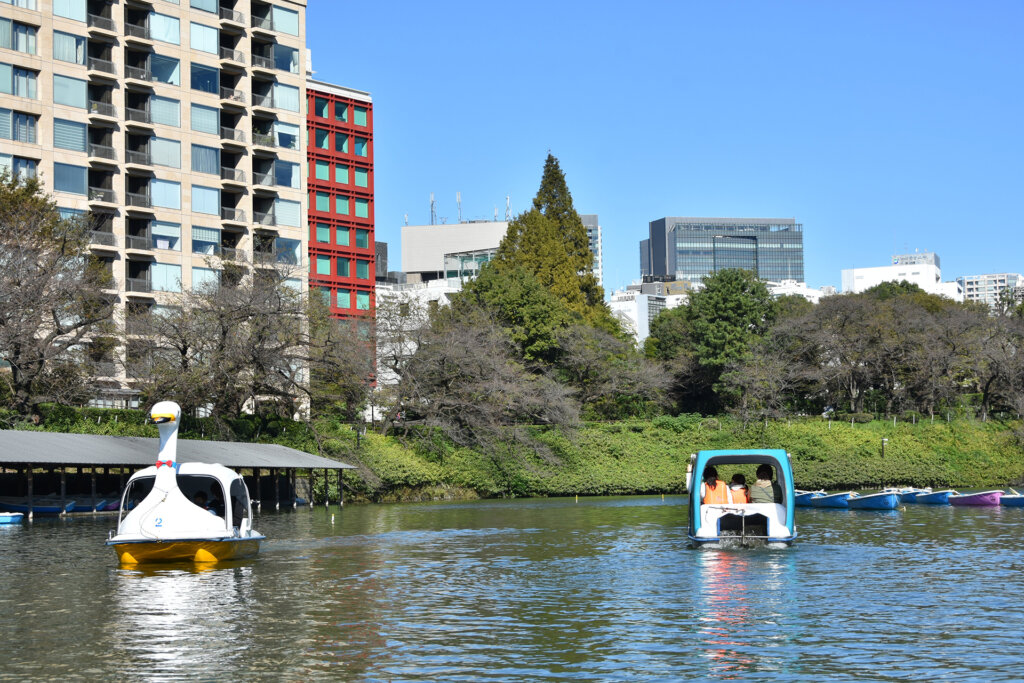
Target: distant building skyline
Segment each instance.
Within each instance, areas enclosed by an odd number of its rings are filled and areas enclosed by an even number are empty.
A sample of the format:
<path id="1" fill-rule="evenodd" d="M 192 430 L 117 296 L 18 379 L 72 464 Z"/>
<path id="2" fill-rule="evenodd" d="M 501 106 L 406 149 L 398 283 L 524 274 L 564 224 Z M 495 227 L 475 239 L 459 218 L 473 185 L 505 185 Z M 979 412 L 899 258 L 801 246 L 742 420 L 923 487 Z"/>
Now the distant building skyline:
<path id="1" fill-rule="evenodd" d="M 927 293 L 945 296 L 956 301 L 963 301 L 962 286 L 955 281 L 942 282 L 939 256 L 932 252 L 916 252 L 911 254 L 894 255 L 891 260 L 893 265 L 861 268 L 843 269 L 841 275 L 842 293 L 860 293 L 885 282 L 900 282 L 905 281 L 918 286 Z"/>

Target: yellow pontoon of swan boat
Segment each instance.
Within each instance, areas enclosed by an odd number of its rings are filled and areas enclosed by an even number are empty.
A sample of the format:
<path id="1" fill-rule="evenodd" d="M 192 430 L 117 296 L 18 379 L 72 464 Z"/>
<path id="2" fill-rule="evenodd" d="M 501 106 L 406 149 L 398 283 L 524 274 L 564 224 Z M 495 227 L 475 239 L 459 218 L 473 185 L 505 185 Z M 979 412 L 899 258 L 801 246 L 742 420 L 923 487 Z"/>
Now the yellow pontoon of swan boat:
<path id="1" fill-rule="evenodd" d="M 247 488 L 241 476 L 229 468 L 216 464 L 176 462 L 177 433 L 180 421 L 180 407 L 174 402 L 161 402 L 152 407 L 150 418 L 159 425 L 160 443 L 156 464 L 132 474 L 123 493 L 117 533 L 107 540 L 107 545 L 112 546 L 122 564 L 181 561 L 209 562 L 253 556 L 258 553 L 260 542 L 266 538 L 252 529 L 251 507 Z"/>

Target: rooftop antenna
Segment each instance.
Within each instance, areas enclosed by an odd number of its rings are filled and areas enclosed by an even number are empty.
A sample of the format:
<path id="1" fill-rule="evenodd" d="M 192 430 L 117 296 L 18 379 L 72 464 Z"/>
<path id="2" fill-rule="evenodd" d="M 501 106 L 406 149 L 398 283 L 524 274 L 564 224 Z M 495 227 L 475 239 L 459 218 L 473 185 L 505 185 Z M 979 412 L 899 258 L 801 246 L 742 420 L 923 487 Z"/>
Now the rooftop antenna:
<path id="1" fill-rule="evenodd" d="M 436 206 L 435 198 L 434 197 L 434 193 L 430 193 L 430 224 L 435 225 L 437 221 Z"/>
<path id="2" fill-rule="evenodd" d="M 457 191 L 456 195 L 458 211 L 458 224 L 463 222 L 462 218 L 461 205 L 461 192 Z"/>
<path id="3" fill-rule="evenodd" d="M 407 227 L 408 225 L 408 213 L 405 213 L 404 216 L 404 222 Z"/>
<path id="4" fill-rule="evenodd" d="M 506 195 L 506 202 L 505 221 L 507 222 L 511 221 L 510 197 L 510 195 Z"/>
<path id="5" fill-rule="evenodd" d="M 497 222 L 498 220 L 498 209 L 496 205 L 494 208 L 494 222 Z"/>

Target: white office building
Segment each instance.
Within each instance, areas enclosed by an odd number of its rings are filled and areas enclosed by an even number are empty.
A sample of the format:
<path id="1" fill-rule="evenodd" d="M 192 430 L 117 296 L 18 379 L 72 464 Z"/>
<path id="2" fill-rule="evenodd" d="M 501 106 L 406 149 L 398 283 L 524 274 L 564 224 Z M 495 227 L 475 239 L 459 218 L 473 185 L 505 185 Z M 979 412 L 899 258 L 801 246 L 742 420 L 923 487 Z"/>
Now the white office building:
<path id="1" fill-rule="evenodd" d="M 997 304 L 1000 295 L 1004 290 L 1013 289 L 1024 286 L 1024 276 L 1018 273 L 1000 273 L 998 274 L 987 274 L 958 277 L 957 281 L 962 288 L 964 300 L 981 302 L 993 307 Z"/>
<path id="2" fill-rule="evenodd" d="M 962 301 L 963 295 L 960 284 L 954 281 L 942 282 L 939 255 L 929 252 L 916 253 L 892 256 L 892 265 L 877 267 L 842 269 L 842 293 L 859 293 L 885 282 L 900 282 L 905 281 L 918 286 L 927 293 L 945 296 L 956 301 Z"/>

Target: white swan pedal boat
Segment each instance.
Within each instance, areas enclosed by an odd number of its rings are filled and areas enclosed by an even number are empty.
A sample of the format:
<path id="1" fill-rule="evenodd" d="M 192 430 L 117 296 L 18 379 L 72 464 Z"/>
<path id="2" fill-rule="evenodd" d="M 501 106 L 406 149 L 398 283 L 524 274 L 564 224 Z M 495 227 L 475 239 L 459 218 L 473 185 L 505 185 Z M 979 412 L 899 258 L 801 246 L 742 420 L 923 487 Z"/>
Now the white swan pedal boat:
<path id="1" fill-rule="evenodd" d="M 155 562 L 213 562 L 255 556 L 264 537 L 252 529 L 251 502 L 242 476 L 220 464 L 180 463 L 176 461 L 177 432 L 180 421 L 180 407 L 172 402 L 159 402 L 151 409 L 150 418 L 159 425 L 160 443 L 156 464 L 134 473 L 129 479 L 122 496 L 118 528 L 105 543 L 115 551 L 122 565 Z"/>

